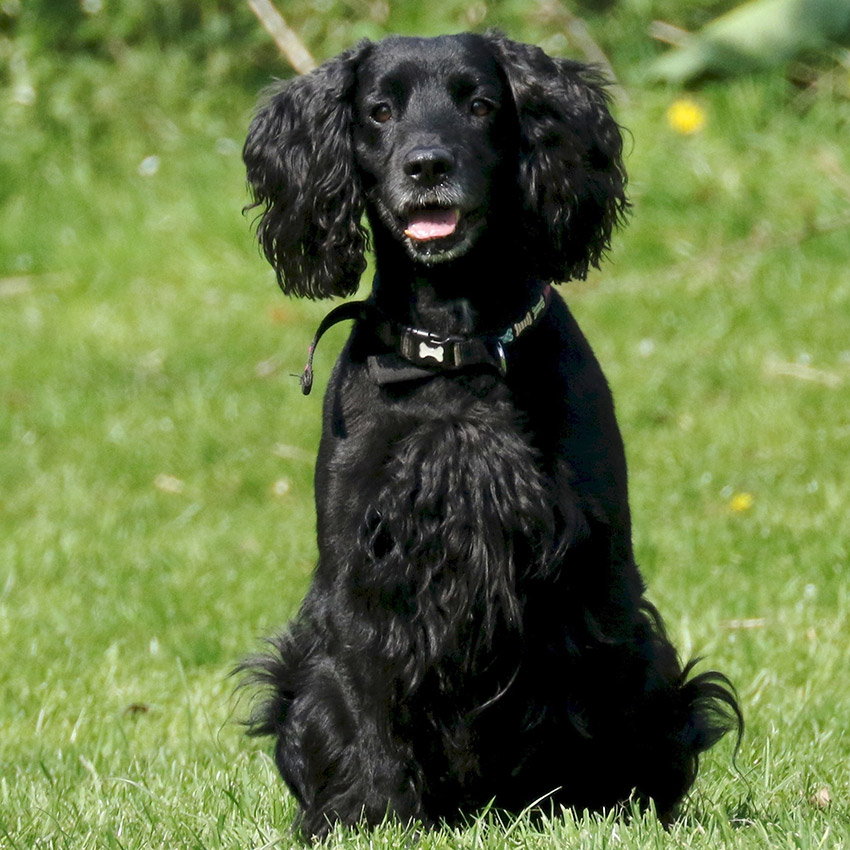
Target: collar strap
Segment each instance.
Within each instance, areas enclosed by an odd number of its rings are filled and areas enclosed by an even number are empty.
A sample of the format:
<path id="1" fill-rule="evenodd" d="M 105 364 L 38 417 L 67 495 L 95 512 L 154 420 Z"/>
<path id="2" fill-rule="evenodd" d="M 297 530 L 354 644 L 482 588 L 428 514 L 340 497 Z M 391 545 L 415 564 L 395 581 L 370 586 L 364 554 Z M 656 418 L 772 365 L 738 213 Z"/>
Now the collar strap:
<path id="1" fill-rule="evenodd" d="M 379 339 L 414 367 L 398 370 L 398 380 L 409 380 L 416 377 L 431 377 L 436 370 L 457 370 L 472 366 L 485 365 L 496 368 L 502 376 L 506 373 L 505 346 L 513 342 L 536 323 L 546 311 L 551 300 L 552 289 L 550 284 L 546 284 L 537 300 L 519 321 L 500 332 L 470 337 L 455 335 L 438 335 L 422 329 L 399 325 L 386 318 L 374 304 L 368 301 L 347 302 L 337 307 L 325 316 L 319 326 L 309 347 L 307 363 L 300 378 L 302 392 L 306 395 L 311 392 L 313 380 L 312 360 L 318 343 L 328 329 L 339 322 L 348 320 L 363 321 L 370 320 Z M 393 382 L 389 376 L 385 382 Z"/>
<path id="2" fill-rule="evenodd" d="M 309 395 L 311 391 L 313 382 L 313 371 L 312 364 L 315 350 L 321 338 L 328 329 L 339 322 L 349 320 L 362 321 L 369 318 L 375 309 L 373 305 L 366 301 L 354 301 L 344 303 L 335 308 L 323 318 L 316 331 L 308 349 L 308 359 L 300 378 L 301 387 L 303 395 Z"/>
<path id="3" fill-rule="evenodd" d="M 379 336 L 399 353 L 405 359 L 416 365 L 446 370 L 454 370 L 482 364 L 495 367 L 503 376 L 506 371 L 505 346 L 511 343 L 536 323 L 546 310 L 551 299 L 551 285 L 546 284 L 537 300 L 519 321 L 500 332 L 470 337 L 458 335 L 438 335 L 425 330 L 406 326 L 395 326 L 387 321 L 378 330 Z"/>

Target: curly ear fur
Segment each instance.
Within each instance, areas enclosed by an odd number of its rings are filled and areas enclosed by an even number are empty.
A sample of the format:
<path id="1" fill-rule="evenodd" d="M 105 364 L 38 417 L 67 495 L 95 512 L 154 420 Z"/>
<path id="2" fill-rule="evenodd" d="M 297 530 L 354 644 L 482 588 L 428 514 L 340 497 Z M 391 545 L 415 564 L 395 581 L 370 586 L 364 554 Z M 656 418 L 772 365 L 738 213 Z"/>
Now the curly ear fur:
<path id="1" fill-rule="evenodd" d="M 369 238 L 361 223 L 365 203 L 354 164 L 351 134 L 351 102 L 357 66 L 371 44 L 364 42 L 306 75 L 275 87 L 253 121 L 242 153 L 254 202 L 249 208 L 262 208 L 257 227 L 258 239 L 284 293 L 313 298 L 352 295 L 366 266 L 364 254 Z"/>
<path id="2" fill-rule="evenodd" d="M 528 219 L 529 236 L 539 254 L 543 274 L 557 280 L 585 277 L 590 266 L 596 267 L 609 244 L 613 228 L 622 221 L 628 206 L 625 194 L 626 175 L 622 161 L 622 136 L 608 109 L 608 98 L 601 78 L 594 69 L 577 62 L 551 58 L 539 48 L 511 41 L 496 33 L 487 36 L 511 88 L 520 128 L 519 180 Z"/>

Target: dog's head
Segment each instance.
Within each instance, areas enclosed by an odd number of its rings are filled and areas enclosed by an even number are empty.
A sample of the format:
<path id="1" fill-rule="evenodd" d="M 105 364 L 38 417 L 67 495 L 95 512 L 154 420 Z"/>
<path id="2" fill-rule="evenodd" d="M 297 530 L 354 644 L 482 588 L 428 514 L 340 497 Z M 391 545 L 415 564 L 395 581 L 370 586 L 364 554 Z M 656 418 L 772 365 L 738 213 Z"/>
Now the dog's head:
<path id="1" fill-rule="evenodd" d="M 561 280 L 584 276 L 607 248 L 612 230 L 626 208 L 621 132 L 609 112 L 603 87 L 592 71 L 576 62 L 549 58 L 542 50 L 494 35 L 467 34 L 433 39 L 391 38 L 377 43 L 362 43 L 310 73 L 276 88 L 254 119 L 243 151 L 255 205 L 260 207 L 259 240 L 285 292 L 314 298 L 353 293 L 365 266 L 364 253 L 369 238 L 361 220 L 367 211 L 373 229 L 403 245 L 409 261 L 430 265 L 449 262 L 485 244 L 485 234 L 511 240 L 511 249 L 524 251 L 528 270 L 541 278 Z"/>

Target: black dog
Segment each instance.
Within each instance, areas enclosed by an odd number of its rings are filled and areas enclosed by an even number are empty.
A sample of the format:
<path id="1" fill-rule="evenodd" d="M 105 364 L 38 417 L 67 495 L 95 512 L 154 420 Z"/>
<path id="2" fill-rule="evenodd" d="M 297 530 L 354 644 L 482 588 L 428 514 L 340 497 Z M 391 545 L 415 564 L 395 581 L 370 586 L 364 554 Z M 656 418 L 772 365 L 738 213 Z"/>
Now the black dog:
<path id="1" fill-rule="evenodd" d="M 256 203 L 261 209 L 258 237 L 285 293 L 317 298 L 352 294 L 364 269 L 368 217 L 378 266 L 371 297 L 334 310 L 318 331 L 345 317 L 357 320 L 328 387 L 316 477 L 319 564 L 299 616 L 270 655 L 245 662 L 268 696 L 252 719 L 254 733 L 275 735 L 277 766 L 301 805 L 301 829 L 321 836 L 333 821 L 379 823 L 387 814 L 432 825 L 489 804 L 514 812 L 537 802 L 595 809 L 651 798 L 665 821 L 694 781 L 699 755 L 742 719 L 727 678 L 713 671 L 690 677 L 665 635 L 633 559 L 624 452 L 605 378 L 582 333 L 550 282 L 583 277 L 600 259 L 626 207 L 620 135 L 599 80 L 590 69 L 496 35 L 463 35 L 431 39 L 395 38 L 359 45 L 310 74 L 278 87 L 253 121 L 243 154 Z"/>

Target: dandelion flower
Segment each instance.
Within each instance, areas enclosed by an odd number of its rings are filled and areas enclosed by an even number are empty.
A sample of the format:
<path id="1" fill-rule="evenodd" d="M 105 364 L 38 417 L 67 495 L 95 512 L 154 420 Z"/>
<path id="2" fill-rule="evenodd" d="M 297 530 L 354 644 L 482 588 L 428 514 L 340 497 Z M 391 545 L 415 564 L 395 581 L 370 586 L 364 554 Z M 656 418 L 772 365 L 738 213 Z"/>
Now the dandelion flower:
<path id="1" fill-rule="evenodd" d="M 666 115 L 668 124 L 676 132 L 683 135 L 692 135 L 701 131 L 706 123 L 706 111 L 692 99 L 677 99 L 668 109 Z"/>
<path id="2" fill-rule="evenodd" d="M 738 513 L 742 513 L 747 511 L 753 506 L 754 498 L 752 494 L 748 492 L 739 492 L 733 496 L 730 502 L 730 507 L 733 512 Z"/>

